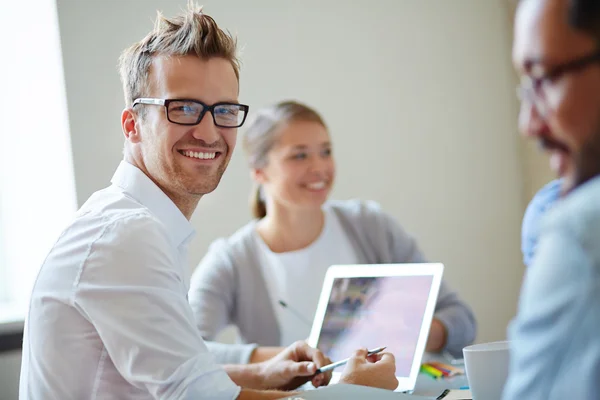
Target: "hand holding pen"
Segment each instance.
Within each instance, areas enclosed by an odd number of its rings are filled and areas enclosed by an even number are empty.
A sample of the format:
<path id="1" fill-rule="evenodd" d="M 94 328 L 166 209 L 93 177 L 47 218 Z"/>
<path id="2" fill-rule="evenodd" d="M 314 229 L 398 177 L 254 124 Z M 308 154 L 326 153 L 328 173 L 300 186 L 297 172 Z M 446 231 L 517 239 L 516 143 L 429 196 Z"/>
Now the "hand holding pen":
<path id="1" fill-rule="evenodd" d="M 394 356 L 390 353 L 382 352 L 370 355 L 367 349 L 362 349 L 355 352 L 353 356 L 348 359 L 346 367 L 340 379 L 340 383 L 344 383 L 358 385 L 374 387 L 390 390 L 395 390 L 398 386 L 398 381 L 395 375 L 396 369 Z"/>
<path id="2" fill-rule="evenodd" d="M 338 361 L 333 363 L 317 369 L 316 374 L 317 374 L 329 371 L 334 369 L 340 366 L 344 365 L 350 361 L 351 357 L 346 359 Z M 383 351 L 386 347 L 380 347 L 375 349 L 374 349 L 367 352 L 366 356 L 367 358 L 371 356 L 375 355 Z M 376 358 L 372 360 L 374 363 L 377 358 Z"/>

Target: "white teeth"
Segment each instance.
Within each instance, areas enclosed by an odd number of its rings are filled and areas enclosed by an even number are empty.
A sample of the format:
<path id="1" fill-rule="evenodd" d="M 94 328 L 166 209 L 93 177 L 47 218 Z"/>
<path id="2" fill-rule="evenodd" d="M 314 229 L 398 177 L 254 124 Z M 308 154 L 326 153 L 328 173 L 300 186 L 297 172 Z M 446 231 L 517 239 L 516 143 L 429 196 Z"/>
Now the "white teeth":
<path id="1" fill-rule="evenodd" d="M 216 153 L 214 152 L 207 153 L 203 152 L 183 151 L 182 154 L 188 157 L 200 159 L 213 159 L 216 157 Z"/>
<path id="2" fill-rule="evenodd" d="M 321 182 L 316 182 L 308 184 L 307 185 L 308 188 L 314 190 L 318 190 L 323 189 L 326 185 L 327 184 L 323 181 L 319 181 Z"/>

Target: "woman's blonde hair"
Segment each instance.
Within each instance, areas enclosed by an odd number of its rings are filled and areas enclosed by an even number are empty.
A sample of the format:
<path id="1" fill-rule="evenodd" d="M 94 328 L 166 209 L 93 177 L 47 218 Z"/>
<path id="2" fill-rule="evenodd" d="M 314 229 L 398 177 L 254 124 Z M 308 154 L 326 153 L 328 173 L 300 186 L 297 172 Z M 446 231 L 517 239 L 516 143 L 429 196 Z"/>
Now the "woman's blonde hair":
<path id="1" fill-rule="evenodd" d="M 251 168 L 261 168 L 267 165 L 268 157 L 269 153 L 276 143 L 282 126 L 292 122 L 315 122 L 327 128 L 326 124 L 318 112 L 304 104 L 294 101 L 284 101 L 276 104 L 259 110 L 254 118 L 249 124 L 243 137 L 243 147 L 248 159 L 249 164 Z M 253 216 L 260 219 L 266 216 L 267 212 L 265 203 L 260 185 L 256 183 L 250 198 L 250 205 Z"/>
<path id="2" fill-rule="evenodd" d="M 190 1 L 185 12 L 172 18 L 167 18 L 159 12 L 153 30 L 140 41 L 132 45 L 121 54 L 119 61 L 119 69 L 127 108 L 131 108 L 135 98 L 144 97 L 148 89 L 148 73 L 154 57 L 159 56 L 179 56 L 194 55 L 205 60 L 217 57 L 222 58 L 230 62 L 239 81 L 239 61 L 236 55 L 236 40 L 229 34 L 219 28 L 214 19 L 202 12 L 202 8 Z"/>

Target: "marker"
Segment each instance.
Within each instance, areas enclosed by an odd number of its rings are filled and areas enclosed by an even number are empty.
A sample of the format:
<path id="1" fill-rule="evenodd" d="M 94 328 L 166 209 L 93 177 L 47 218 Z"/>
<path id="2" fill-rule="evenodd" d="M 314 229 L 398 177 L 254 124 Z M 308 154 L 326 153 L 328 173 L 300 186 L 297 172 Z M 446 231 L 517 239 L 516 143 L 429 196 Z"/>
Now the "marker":
<path id="1" fill-rule="evenodd" d="M 348 359 L 341 360 L 337 362 L 324 366 L 318 369 L 314 374 L 318 374 L 332 370 L 338 367 L 346 364 L 350 359 L 351 358 L 346 358 Z M 369 356 L 375 354 L 379 353 L 385 349 L 387 347 L 383 346 L 385 347 L 381 347 L 368 351 L 367 355 Z"/>
<path id="2" fill-rule="evenodd" d="M 436 365 L 429 363 L 425 365 L 427 365 L 432 368 L 441 372 L 443 376 L 450 376 L 451 372 L 451 371 L 448 370 L 440 367 Z"/>
<path id="3" fill-rule="evenodd" d="M 443 376 L 442 372 L 428 365 L 424 364 L 421 367 L 421 371 L 428 375 L 429 375 L 434 378 L 437 379 Z"/>
<path id="4" fill-rule="evenodd" d="M 459 374 L 464 374 L 464 370 L 455 366 L 453 366 L 443 363 L 433 361 L 425 363 L 428 365 L 435 367 L 435 368 L 448 373 L 448 376 L 453 376 Z"/>

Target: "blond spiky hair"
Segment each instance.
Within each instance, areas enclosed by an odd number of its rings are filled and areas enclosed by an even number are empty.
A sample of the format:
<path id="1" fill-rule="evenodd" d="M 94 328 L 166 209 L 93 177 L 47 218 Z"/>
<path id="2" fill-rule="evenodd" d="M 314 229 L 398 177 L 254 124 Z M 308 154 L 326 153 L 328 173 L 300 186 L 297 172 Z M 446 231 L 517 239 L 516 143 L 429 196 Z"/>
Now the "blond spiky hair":
<path id="1" fill-rule="evenodd" d="M 230 62 L 239 81 L 239 61 L 236 54 L 237 42 L 231 34 L 220 29 L 214 19 L 203 12 L 202 6 L 196 5 L 193 1 L 189 1 L 187 8 L 184 12 L 172 18 L 167 18 L 159 10 L 153 30 L 140 41 L 123 51 L 119 60 L 119 68 L 127 108 L 131 107 L 134 99 L 144 96 L 148 88 L 148 73 L 154 57 L 159 56 L 177 56 L 194 55 L 202 59 L 222 58 Z"/>

